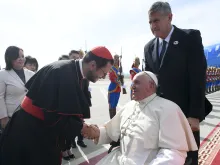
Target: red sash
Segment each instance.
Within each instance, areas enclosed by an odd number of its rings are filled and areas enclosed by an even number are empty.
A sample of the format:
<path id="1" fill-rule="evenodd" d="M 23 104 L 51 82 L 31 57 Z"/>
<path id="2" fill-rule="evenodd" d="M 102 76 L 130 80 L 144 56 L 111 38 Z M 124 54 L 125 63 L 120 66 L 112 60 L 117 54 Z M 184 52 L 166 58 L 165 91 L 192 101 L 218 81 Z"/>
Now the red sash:
<path id="1" fill-rule="evenodd" d="M 22 109 L 26 112 L 37 118 L 41 120 L 44 120 L 44 114 L 42 110 L 42 108 L 40 108 L 32 104 L 32 100 L 26 96 L 25 97 L 22 102 L 21 105 Z"/>

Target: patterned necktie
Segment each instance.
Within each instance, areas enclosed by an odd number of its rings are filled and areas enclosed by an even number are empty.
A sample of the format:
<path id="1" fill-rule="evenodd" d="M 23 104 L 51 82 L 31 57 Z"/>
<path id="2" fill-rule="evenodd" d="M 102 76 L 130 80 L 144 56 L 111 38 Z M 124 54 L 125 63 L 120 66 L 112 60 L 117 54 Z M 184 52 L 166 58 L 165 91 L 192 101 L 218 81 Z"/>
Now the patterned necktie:
<path id="1" fill-rule="evenodd" d="M 159 58 L 160 60 L 160 64 L 162 60 L 166 50 L 166 45 L 167 43 L 164 39 L 163 41 L 162 50 L 161 50 Z"/>

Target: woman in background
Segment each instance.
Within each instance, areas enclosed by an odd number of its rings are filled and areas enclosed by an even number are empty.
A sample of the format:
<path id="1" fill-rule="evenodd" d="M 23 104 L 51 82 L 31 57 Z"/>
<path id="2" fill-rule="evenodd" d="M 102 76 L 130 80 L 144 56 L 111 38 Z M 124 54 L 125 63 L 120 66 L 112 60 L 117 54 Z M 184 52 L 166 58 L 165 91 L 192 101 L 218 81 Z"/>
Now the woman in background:
<path id="1" fill-rule="evenodd" d="M 36 60 L 37 59 L 30 56 L 26 56 L 25 59 L 25 65 L 24 63 L 25 67 L 26 69 L 27 67 L 27 69 L 32 71 L 36 73 L 38 70 L 38 61 Z"/>
<path id="2" fill-rule="evenodd" d="M 24 68 L 24 64 L 25 60 L 24 57 L 23 50 L 15 46 L 11 46 L 6 49 L 5 56 L 6 68 L 1 70 L 0 73 L 0 117 L 1 127 L 4 129 L 10 118 L 16 109 L 20 104 L 27 92 L 27 89 L 25 88 L 25 84 L 34 74 L 35 73 Z"/>

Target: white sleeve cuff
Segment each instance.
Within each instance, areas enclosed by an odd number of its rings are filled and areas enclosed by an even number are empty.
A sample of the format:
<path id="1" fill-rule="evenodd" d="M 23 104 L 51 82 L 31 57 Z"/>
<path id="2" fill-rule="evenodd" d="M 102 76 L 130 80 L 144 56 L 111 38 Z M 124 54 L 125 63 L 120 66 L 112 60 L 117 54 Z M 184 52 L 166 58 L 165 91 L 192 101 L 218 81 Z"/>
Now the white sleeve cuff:
<path id="1" fill-rule="evenodd" d="M 100 131 L 100 134 L 97 145 L 106 144 L 110 143 L 112 141 L 108 135 L 105 127 L 99 127 Z"/>

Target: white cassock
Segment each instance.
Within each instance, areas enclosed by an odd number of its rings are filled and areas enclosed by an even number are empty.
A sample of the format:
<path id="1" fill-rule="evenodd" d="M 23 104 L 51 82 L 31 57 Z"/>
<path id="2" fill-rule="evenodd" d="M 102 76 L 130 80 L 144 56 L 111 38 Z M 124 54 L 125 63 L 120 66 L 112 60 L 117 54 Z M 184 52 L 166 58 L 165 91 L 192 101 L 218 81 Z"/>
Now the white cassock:
<path id="1" fill-rule="evenodd" d="M 125 105 L 125 107 L 116 114 L 114 118 L 105 124 L 104 127 L 100 127 L 100 136 L 97 144 L 106 144 L 112 141 L 117 141 L 120 137 L 120 147 L 115 149 L 109 154 L 99 161 L 97 165 L 183 165 L 188 151 L 193 151 L 198 150 L 194 137 L 189 124 L 185 116 L 178 105 L 166 99 L 160 97 L 155 94 L 139 102 L 135 101 L 132 101 Z"/>

